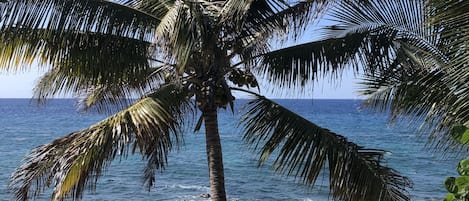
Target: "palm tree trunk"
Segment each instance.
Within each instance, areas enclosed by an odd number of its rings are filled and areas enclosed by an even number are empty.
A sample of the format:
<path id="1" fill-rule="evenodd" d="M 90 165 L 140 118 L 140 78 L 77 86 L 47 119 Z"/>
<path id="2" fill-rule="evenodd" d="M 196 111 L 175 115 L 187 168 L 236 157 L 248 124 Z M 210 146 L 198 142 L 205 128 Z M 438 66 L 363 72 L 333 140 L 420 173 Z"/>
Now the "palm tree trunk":
<path id="1" fill-rule="evenodd" d="M 222 155 L 222 151 L 218 129 L 218 124 L 217 113 L 216 109 L 213 110 L 205 111 L 203 115 L 204 115 L 205 126 L 206 136 L 206 146 L 208 165 L 209 169 L 210 189 L 210 196 L 213 201 L 225 201 L 226 197 L 224 181 L 224 172 Z"/>

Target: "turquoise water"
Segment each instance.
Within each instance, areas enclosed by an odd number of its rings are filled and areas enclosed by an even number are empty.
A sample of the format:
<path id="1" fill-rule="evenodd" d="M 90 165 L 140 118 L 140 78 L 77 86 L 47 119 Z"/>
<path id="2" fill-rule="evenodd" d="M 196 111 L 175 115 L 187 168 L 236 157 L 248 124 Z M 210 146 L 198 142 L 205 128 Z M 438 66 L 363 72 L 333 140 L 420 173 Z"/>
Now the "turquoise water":
<path id="1" fill-rule="evenodd" d="M 456 158 L 443 160 L 441 156 L 425 148 L 426 137 L 420 137 L 405 125 L 399 124 L 391 127 L 387 122 L 387 115 L 358 110 L 361 101 L 349 100 L 277 100 L 283 105 L 320 125 L 346 136 L 352 141 L 369 148 L 384 149 L 391 152 L 386 156 L 387 164 L 413 180 L 412 200 L 441 200 L 445 195 L 443 181 L 448 176 L 455 175 Z M 148 193 L 142 185 L 142 172 L 144 164 L 138 155 L 121 160 L 115 160 L 99 180 L 96 192 L 86 191 L 82 200 L 205 200 L 198 195 L 209 192 L 205 152 L 204 135 L 200 133 L 187 132 L 185 136 L 185 146 L 170 155 L 169 165 L 165 171 L 157 175 L 156 185 Z M 83 114 L 76 111 L 73 100 L 53 100 L 45 107 L 38 107 L 28 99 L 0 99 L 0 200 L 12 200 L 12 195 L 7 189 L 9 176 L 21 162 L 22 158 L 33 148 L 76 130 L 89 126 L 106 116 L 91 113 Z M 238 116 L 221 110 L 219 125 L 223 148 L 226 183 L 226 190 L 230 200 L 328 200 L 327 176 L 319 179 L 315 188 L 309 189 L 299 184 L 290 178 L 275 175 L 269 166 L 256 168 L 256 157 L 241 141 L 241 134 L 237 125 Z M 47 200 L 51 192 L 46 192 L 39 200 Z M 239 102 L 235 110 L 240 110 Z"/>

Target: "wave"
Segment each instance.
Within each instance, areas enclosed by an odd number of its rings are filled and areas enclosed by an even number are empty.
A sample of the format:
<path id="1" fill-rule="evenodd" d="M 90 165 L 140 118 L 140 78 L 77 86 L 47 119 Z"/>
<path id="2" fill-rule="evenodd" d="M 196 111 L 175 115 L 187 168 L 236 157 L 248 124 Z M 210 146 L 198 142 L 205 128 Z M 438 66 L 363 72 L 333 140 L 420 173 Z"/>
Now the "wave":
<path id="1" fill-rule="evenodd" d="M 177 189 L 192 190 L 203 191 L 207 191 L 207 192 L 211 189 L 207 186 L 197 185 L 189 185 L 177 184 L 173 184 L 171 185 L 166 185 L 156 186 L 156 188 L 169 189 Z"/>

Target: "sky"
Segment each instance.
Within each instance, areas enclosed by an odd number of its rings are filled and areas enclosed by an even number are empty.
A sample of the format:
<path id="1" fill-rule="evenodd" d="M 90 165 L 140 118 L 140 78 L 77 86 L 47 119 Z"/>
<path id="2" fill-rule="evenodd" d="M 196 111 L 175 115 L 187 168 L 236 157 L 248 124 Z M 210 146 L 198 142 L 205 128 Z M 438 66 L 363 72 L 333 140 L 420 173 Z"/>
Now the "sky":
<path id="1" fill-rule="evenodd" d="M 34 71 L 29 72 L 12 74 L 13 73 L 6 73 L 2 72 L 0 75 L 0 98 L 32 98 L 32 93 L 36 80 L 40 77 L 41 73 Z"/>
<path id="2" fill-rule="evenodd" d="M 43 73 L 35 69 L 34 70 L 34 66 L 31 66 L 31 70 L 27 72 L 19 73 L 10 73 L 0 72 L 0 98 L 31 98 L 34 86 L 37 81 Z M 352 72 L 345 72 L 342 81 L 338 83 L 332 83 L 327 80 L 322 80 L 314 84 L 313 94 L 313 98 L 318 99 L 351 99 L 364 98 L 357 95 L 358 84 L 356 84 L 359 80 L 354 77 Z M 289 98 L 288 96 L 284 96 L 274 95 L 266 95 L 272 98 Z"/>

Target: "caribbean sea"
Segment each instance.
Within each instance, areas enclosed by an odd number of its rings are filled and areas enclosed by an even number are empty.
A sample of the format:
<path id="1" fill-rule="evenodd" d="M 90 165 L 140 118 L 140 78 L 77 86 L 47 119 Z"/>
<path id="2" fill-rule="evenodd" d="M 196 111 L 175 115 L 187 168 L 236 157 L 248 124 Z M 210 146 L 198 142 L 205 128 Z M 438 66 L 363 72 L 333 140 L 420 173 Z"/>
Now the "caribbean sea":
<path id="1" fill-rule="evenodd" d="M 387 115 L 360 109 L 362 101 L 358 100 L 275 100 L 279 103 L 321 126 L 345 136 L 351 141 L 368 148 L 381 149 L 389 151 L 385 158 L 385 164 L 395 169 L 412 180 L 415 186 L 411 190 L 412 200 L 442 200 L 445 196 L 444 181 L 446 177 L 456 175 L 457 157 L 442 157 L 441 153 L 426 147 L 427 137 L 416 133 L 414 127 L 405 123 L 390 124 Z M 208 173 L 205 152 L 205 141 L 203 133 L 194 133 L 191 128 L 184 135 L 184 146 L 170 154 L 167 168 L 156 175 L 156 184 L 148 192 L 142 182 L 143 169 L 145 164 L 140 155 L 136 155 L 114 160 L 109 168 L 104 171 L 104 175 L 98 181 L 96 192 L 85 191 L 83 200 L 101 201 L 152 200 L 207 200 L 199 195 L 209 193 Z M 106 117 L 105 115 L 91 112 L 85 113 L 77 111 L 74 99 L 60 99 L 50 100 L 47 105 L 38 107 L 35 102 L 28 99 L 0 99 L 0 201 L 13 200 L 13 195 L 7 188 L 10 175 L 20 165 L 23 158 L 31 149 L 77 130 L 85 128 Z M 243 143 L 241 129 L 238 125 L 242 103 L 246 103 L 246 100 L 238 100 L 235 106 L 235 115 L 230 111 L 220 110 L 219 121 L 223 150 L 227 194 L 230 200 L 312 200 L 317 201 L 330 200 L 327 175 L 320 176 L 313 188 L 303 186 L 293 178 L 276 175 L 269 165 L 257 167 L 257 156 Z M 37 200 L 49 200 L 50 190 L 43 193 Z"/>

